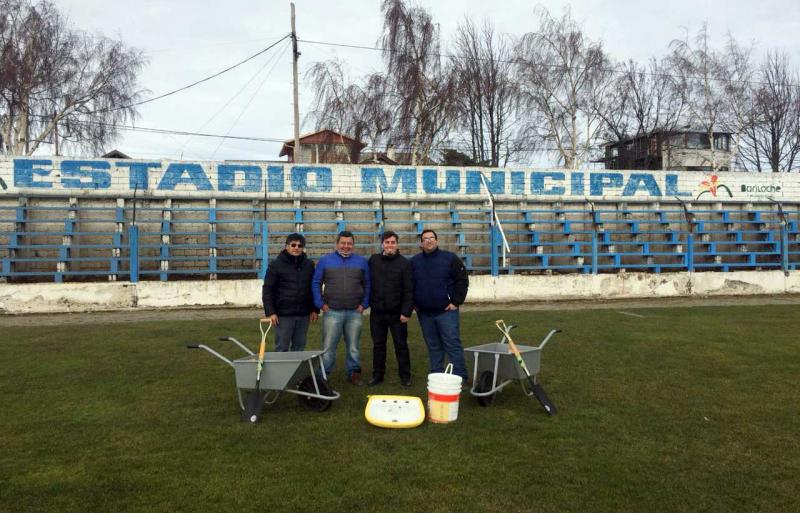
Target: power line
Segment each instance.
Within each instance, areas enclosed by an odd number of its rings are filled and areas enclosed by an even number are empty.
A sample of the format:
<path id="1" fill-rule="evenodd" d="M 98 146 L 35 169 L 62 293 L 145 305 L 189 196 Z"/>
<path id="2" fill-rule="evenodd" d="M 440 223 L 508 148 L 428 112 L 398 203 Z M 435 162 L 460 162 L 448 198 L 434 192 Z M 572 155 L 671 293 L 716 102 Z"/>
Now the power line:
<path id="1" fill-rule="evenodd" d="M 225 139 L 244 140 L 260 142 L 269 142 L 284 143 L 284 139 L 258 137 L 250 136 L 236 136 L 206 133 L 166 129 L 146 127 L 139 127 L 127 125 L 123 125 L 93 121 L 73 121 L 78 124 L 101 126 L 105 126 L 121 130 L 137 132 L 172 135 L 179 135 L 199 137 L 220 138 Z"/>
<path id="2" fill-rule="evenodd" d="M 276 64 L 287 47 L 284 46 L 283 52 L 273 54 L 274 60 L 273 64 L 273 58 L 268 59 L 234 95 L 195 132 L 200 132 L 222 113 L 238 96 L 243 93 L 250 84 L 272 63 L 274 69 L 274 62 Z M 189 136 L 179 150 L 181 154 L 191 140 Z M 229 135 L 231 130 L 227 131 Z M 272 70 L 267 75 L 268 77 Z"/>
<path id="3" fill-rule="evenodd" d="M 291 36 L 288 34 L 283 37 L 274 43 L 256 53 L 233 65 L 214 74 L 177 89 L 149 99 L 122 106 L 99 109 L 85 114 L 93 114 L 103 112 L 120 110 L 142 105 L 161 99 L 165 98 L 193 87 L 208 81 L 236 68 L 263 54 L 273 48 L 284 40 Z"/>
<path id="4" fill-rule="evenodd" d="M 276 58 L 273 63 L 272 67 L 268 70 L 264 77 L 247 102 L 242 108 L 240 112 L 226 133 L 226 137 L 233 130 L 247 110 L 254 100 L 266 82 L 272 72 L 279 61 L 281 56 L 283 56 L 288 48 L 287 44 L 280 53 L 276 54 Z M 225 138 L 220 138 L 219 143 L 212 154 L 212 159 L 214 158 L 225 141 Z"/>
<path id="5" fill-rule="evenodd" d="M 626 70 L 615 68 L 598 68 L 599 70 L 611 73 L 622 74 L 632 73 L 636 75 L 663 78 L 685 79 L 696 80 L 705 80 L 705 77 L 675 75 L 677 74 L 645 71 L 635 71 L 631 72 Z M 328 46 L 392 53 L 402 53 L 398 50 L 392 50 L 387 48 L 371 46 L 339 43 L 325 41 L 305 40 L 298 39 L 298 42 Z M 712 78 L 706 80 L 717 82 L 723 82 L 740 84 L 763 85 L 776 85 L 780 86 L 800 88 L 800 84 L 790 83 L 772 84 L 765 82 L 749 80 L 732 80 L 728 78 Z M 477 57 L 472 57 L 467 60 L 489 61 L 508 64 L 519 64 L 520 60 L 514 60 L 492 59 Z M 539 63 L 532 63 L 538 66 L 559 69 L 573 68 L 559 64 Z M 460 57 L 451 53 L 433 52 L 426 52 L 427 54 L 445 58 L 455 58 Z M 586 70 L 585 66 L 580 66 L 573 69 Z"/>

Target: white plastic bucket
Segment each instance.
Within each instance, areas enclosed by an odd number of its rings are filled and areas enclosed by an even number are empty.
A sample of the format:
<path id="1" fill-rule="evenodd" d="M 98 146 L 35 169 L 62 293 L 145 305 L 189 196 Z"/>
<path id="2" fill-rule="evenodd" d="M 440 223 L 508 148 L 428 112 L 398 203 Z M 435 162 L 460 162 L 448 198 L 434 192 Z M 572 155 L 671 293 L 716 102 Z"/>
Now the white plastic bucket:
<path id="1" fill-rule="evenodd" d="M 449 364 L 444 373 L 432 373 L 428 375 L 428 403 L 429 421 L 435 423 L 448 423 L 456 420 L 458 415 L 459 398 L 461 393 L 462 377 L 452 374 L 453 365 Z"/>

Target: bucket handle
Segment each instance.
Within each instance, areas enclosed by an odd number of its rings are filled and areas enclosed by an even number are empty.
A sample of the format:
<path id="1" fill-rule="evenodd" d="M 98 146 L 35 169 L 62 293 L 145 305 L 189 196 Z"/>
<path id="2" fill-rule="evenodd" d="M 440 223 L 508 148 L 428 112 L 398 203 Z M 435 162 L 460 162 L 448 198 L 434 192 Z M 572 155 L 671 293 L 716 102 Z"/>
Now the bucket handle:
<path id="1" fill-rule="evenodd" d="M 453 364 L 449 362 L 445 369 L 444 373 L 449 374 L 453 374 Z"/>

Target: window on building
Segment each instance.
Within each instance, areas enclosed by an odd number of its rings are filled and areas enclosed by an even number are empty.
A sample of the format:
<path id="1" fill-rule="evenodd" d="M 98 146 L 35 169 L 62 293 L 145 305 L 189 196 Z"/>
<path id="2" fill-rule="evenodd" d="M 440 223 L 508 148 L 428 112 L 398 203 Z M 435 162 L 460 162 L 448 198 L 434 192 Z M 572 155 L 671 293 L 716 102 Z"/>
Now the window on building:
<path id="1" fill-rule="evenodd" d="M 668 145 L 673 148 L 685 148 L 686 146 L 685 138 L 685 134 L 673 134 L 669 136 L 668 141 Z"/>
<path id="2" fill-rule="evenodd" d="M 714 134 L 714 149 L 719 150 L 730 151 L 730 136 L 727 134 Z"/>
<path id="3" fill-rule="evenodd" d="M 686 147 L 692 149 L 710 149 L 710 144 L 708 134 L 697 132 L 699 133 L 686 133 L 686 140 L 687 142 Z"/>

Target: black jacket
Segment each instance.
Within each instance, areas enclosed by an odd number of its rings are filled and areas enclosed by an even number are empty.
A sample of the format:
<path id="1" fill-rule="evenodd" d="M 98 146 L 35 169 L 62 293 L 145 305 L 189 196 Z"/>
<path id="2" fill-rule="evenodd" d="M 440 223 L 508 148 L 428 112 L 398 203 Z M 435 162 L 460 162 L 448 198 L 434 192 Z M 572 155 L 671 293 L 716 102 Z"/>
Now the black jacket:
<path id="1" fill-rule="evenodd" d="M 458 306 L 464 303 L 468 292 L 469 280 L 467 272 L 461 260 L 452 252 L 437 249 L 430 253 L 420 252 L 411 259 L 415 286 L 414 295 L 414 301 L 418 312 L 427 313 L 442 313 L 449 303 Z"/>
<path id="2" fill-rule="evenodd" d="M 371 281 L 370 304 L 372 311 L 379 313 L 395 313 L 410 317 L 412 313 L 413 303 L 413 276 L 410 263 L 403 255 L 397 254 L 390 256 L 385 256 L 381 254 L 373 254 L 368 261 L 370 271 Z"/>
<path id="3" fill-rule="evenodd" d="M 314 264 L 304 253 L 297 257 L 290 256 L 285 250 L 269 263 L 267 274 L 262 289 L 262 299 L 265 313 L 268 317 L 273 314 L 290 316 L 307 315 L 317 310 L 313 302 L 311 283 L 315 268 Z"/>

